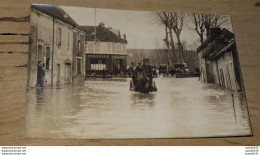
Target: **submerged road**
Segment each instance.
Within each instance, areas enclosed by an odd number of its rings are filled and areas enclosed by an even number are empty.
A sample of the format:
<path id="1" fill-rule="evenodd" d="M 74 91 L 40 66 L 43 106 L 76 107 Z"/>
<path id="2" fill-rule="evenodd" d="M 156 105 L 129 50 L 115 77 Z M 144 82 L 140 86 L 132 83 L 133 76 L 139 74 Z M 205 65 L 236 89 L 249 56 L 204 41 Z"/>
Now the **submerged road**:
<path id="1" fill-rule="evenodd" d="M 27 137 L 34 138 L 60 138 L 73 139 L 96 138 L 159 138 L 204 137 L 214 137 L 247 135 L 251 134 L 250 126 L 245 98 L 242 93 L 235 93 L 233 99 L 231 93 L 212 85 L 200 82 L 197 78 L 185 78 L 181 79 L 175 78 L 161 78 L 155 79 L 158 91 L 148 94 L 130 91 L 129 88 L 129 79 L 89 79 L 83 83 L 71 85 L 64 85 L 60 88 L 53 89 L 49 88 L 34 88 L 28 89 L 27 98 L 26 133 Z"/>

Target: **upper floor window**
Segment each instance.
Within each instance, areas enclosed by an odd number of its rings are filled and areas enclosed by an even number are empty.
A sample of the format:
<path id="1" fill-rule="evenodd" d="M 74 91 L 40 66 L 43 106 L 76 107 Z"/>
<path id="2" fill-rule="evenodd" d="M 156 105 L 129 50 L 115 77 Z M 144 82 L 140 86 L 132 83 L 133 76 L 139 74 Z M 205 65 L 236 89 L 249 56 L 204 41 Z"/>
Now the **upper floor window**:
<path id="1" fill-rule="evenodd" d="M 88 44 L 88 51 L 89 53 L 93 53 L 94 51 L 94 47 L 92 43 Z"/>
<path id="2" fill-rule="evenodd" d="M 61 28 L 58 28 L 57 31 L 56 40 L 57 38 L 56 42 L 57 40 L 57 46 L 61 46 L 61 42 L 62 32 Z"/>
<path id="3" fill-rule="evenodd" d="M 70 32 L 67 32 L 67 48 L 69 51 L 70 47 Z"/>
<path id="4" fill-rule="evenodd" d="M 78 31 L 77 38 L 78 42 L 77 40 L 78 47 L 78 52 L 80 52 L 80 33 Z"/>
<path id="5" fill-rule="evenodd" d="M 119 43 L 117 46 L 117 53 L 120 54 L 121 52 L 121 45 Z"/>

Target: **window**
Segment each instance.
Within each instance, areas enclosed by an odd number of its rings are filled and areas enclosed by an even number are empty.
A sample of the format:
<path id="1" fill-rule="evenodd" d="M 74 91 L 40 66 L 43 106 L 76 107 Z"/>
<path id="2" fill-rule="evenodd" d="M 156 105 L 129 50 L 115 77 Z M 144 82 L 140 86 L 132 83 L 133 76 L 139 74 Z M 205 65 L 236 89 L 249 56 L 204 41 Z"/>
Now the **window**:
<path id="1" fill-rule="evenodd" d="M 80 33 L 78 31 L 77 37 L 78 43 L 77 41 L 78 45 L 78 52 L 80 52 Z"/>
<path id="2" fill-rule="evenodd" d="M 69 51 L 70 47 L 70 32 L 67 32 L 67 48 Z"/>
<path id="3" fill-rule="evenodd" d="M 92 58 L 91 60 L 90 58 L 91 70 L 106 70 L 106 59 L 102 58 Z"/>
<path id="4" fill-rule="evenodd" d="M 62 36 L 62 32 L 61 28 L 58 28 L 57 30 L 57 34 L 56 38 L 57 46 L 61 46 L 61 36 L 62 38 L 61 34 Z"/>
<path id="5" fill-rule="evenodd" d="M 78 52 L 80 52 L 80 40 L 78 40 Z"/>
<path id="6" fill-rule="evenodd" d="M 50 47 L 46 47 L 46 69 L 51 69 L 49 68 L 50 64 Z"/>

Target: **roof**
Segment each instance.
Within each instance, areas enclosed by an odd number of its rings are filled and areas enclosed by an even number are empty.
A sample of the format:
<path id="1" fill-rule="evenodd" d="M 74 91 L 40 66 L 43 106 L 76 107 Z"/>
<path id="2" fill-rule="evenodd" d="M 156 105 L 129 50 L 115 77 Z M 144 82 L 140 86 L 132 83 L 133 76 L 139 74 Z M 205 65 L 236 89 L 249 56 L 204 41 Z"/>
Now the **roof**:
<path id="1" fill-rule="evenodd" d="M 223 29 L 217 28 L 212 28 L 209 35 L 205 41 L 197 48 L 197 52 L 198 52 L 203 49 L 203 48 L 207 46 L 207 44 L 214 40 L 220 39 L 222 38 L 223 40 L 222 34 L 225 37 L 230 39 L 234 37 L 234 34 L 226 29 L 224 27 Z"/>
<path id="2" fill-rule="evenodd" d="M 63 9 L 59 7 L 54 5 L 38 4 L 32 4 L 31 7 L 32 8 L 43 13 L 48 15 L 52 17 L 60 20 L 69 24 L 74 25 L 72 26 L 77 26 L 78 24 L 66 13 Z"/>
<path id="3" fill-rule="evenodd" d="M 233 39 L 225 46 L 217 53 L 213 56 L 212 55 L 212 59 L 217 57 L 221 55 L 227 51 L 229 48 L 230 50 L 230 46 L 231 48 L 234 44 L 235 46 L 235 39 Z"/>
<path id="4" fill-rule="evenodd" d="M 214 52 L 215 50 L 215 46 L 212 46 L 212 47 L 208 49 L 208 50 L 203 53 L 202 58 L 205 58 L 209 56 L 214 53 L 216 52 Z"/>
<path id="5" fill-rule="evenodd" d="M 96 26 L 96 39 L 97 41 L 106 42 L 112 42 L 127 43 L 127 40 L 123 39 L 119 36 L 115 34 L 105 27 L 101 26 Z M 94 41 L 95 37 L 95 26 L 80 26 L 82 30 L 83 29 L 86 32 L 85 41 Z"/>
<path id="6" fill-rule="evenodd" d="M 116 29 L 108 28 L 110 31 L 119 36 L 121 36 L 120 31 L 121 30 Z"/>

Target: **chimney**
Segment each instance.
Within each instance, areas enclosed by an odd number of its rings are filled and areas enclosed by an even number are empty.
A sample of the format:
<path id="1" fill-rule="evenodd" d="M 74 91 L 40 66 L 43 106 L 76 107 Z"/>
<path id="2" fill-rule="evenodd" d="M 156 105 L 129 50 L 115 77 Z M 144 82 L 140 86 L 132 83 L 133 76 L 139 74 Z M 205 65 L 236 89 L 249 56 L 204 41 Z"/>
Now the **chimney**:
<path id="1" fill-rule="evenodd" d="M 124 36 L 124 40 L 126 40 L 126 34 L 122 35 Z"/>
<path id="2" fill-rule="evenodd" d="M 210 31 L 211 35 L 215 36 L 221 33 L 221 29 L 219 28 L 211 28 Z"/>
<path id="3" fill-rule="evenodd" d="M 99 25 L 99 27 L 105 27 L 105 26 L 104 22 L 100 22 Z"/>

